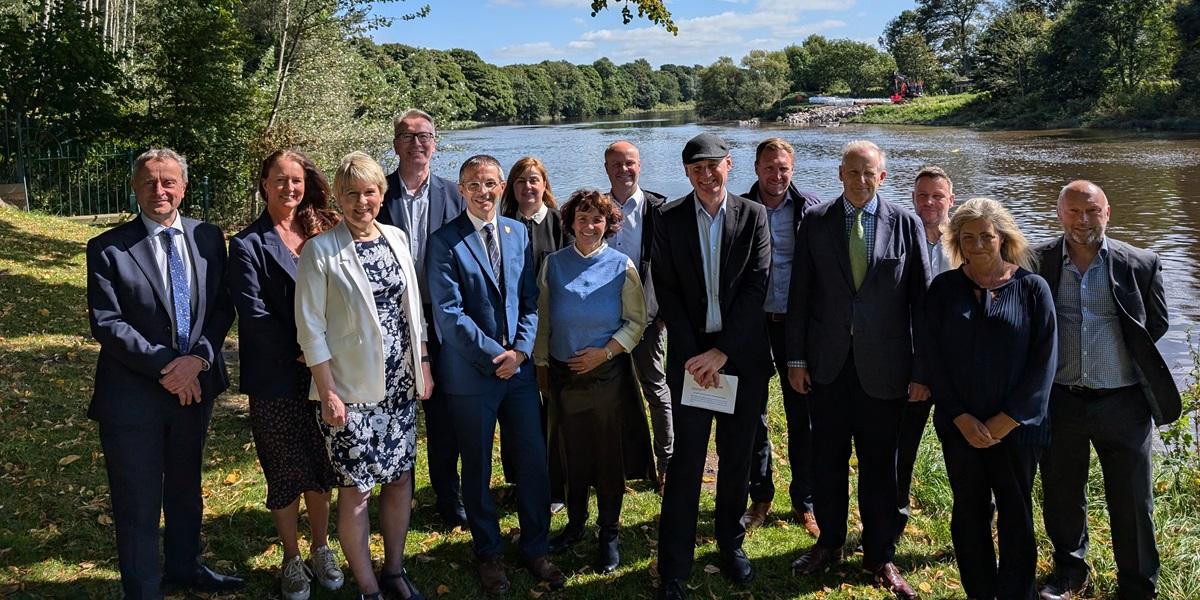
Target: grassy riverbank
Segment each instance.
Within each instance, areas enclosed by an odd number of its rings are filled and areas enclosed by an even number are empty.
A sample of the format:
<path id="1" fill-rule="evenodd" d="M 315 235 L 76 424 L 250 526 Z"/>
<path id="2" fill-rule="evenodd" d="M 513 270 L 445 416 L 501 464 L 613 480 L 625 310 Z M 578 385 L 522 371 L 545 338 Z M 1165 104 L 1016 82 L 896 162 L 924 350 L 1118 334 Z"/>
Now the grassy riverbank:
<path id="1" fill-rule="evenodd" d="M 95 424 L 85 418 L 97 349 L 89 334 L 85 309 L 85 243 L 100 230 L 59 219 L 0 207 L 0 471 L 0 598 L 111 597 L 120 595 L 106 476 Z M 274 597 L 281 550 L 263 502 L 266 490 L 252 448 L 245 395 L 229 393 L 219 399 L 208 442 L 204 474 L 206 559 L 217 568 L 247 576 L 250 586 L 243 598 Z M 861 555 L 815 580 L 791 576 L 788 564 L 813 541 L 788 519 L 786 448 L 783 444 L 784 420 L 778 397 L 772 400 L 770 419 L 776 446 L 778 501 L 768 525 L 747 535 L 746 548 L 758 573 L 753 586 L 744 590 L 731 587 L 708 566 L 716 563 L 712 518 L 712 483 L 703 492 L 697 564 L 690 584 L 698 598 L 887 598 L 859 569 Z M 567 591 L 552 595 L 533 585 L 529 575 L 515 571 L 511 598 L 652 598 L 659 498 L 643 482 L 636 482 L 626 496 L 622 536 L 623 566 L 615 575 L 601 576 L 590 572 L 590 543 L 559 561 L 572 576 Z M 898 551 L 898 563 L 925 598 L 962 598 L 949 535 L 950 494 L 936 439 L 928 432 L 914 478 L 916 514 Z M 1193 453 L 1159 459 L 1155 473 L 1158 529 L 1163 562 L 1161 598 L 1200 598 L 1200 462 Z M 477 598 L 468 533 L 443 530 L 431 509 L 432 495 L 423 467 L 418 467 L 415 524 L 408 541 L 409 567 L 418 586 L 433 598 Z M 1115 589 L 1115 573 L 1099 476 L 1094 466 L 1089 511 L 1098 597 L 1111 597 Z M 510 538 L 520 532 L 512 503 L 502 502 L 502 528 Z M 1048 571 L 1050 554 L 1038 515 L 1041 573 Z M 351 586 L 335 594 L 317 590 L 313 598 L 352 598 Z M 500 485 L 497 468 L 496 493 L 507 497 L 512 489 Z M 565 526 L 565 515 L 556 515 L 553 530 Z M 373 538 L 375 554 L 381 556 L 380 539 Z M 226 350 L 236 348 L 236 335 L 231 335 Z M 856 517 L 849 546 L 856 545 Z"/>

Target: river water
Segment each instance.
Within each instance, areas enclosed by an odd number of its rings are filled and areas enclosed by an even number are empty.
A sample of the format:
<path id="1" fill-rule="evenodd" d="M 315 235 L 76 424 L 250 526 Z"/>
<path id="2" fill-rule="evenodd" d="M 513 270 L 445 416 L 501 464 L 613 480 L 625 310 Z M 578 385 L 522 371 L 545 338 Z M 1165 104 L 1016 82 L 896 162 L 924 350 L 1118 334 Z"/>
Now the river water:
<path id="1" fill-rule="evenodd" d="M 1171 330 L 1158 344 L 1181 385 L 1188 380 L 1191 367 L 1187 333 L 1200 321 L 1200 271 L 1194 262 L 1200 248 L 1200 136 L 1147 134 L 1134 132 L 1073 130 L 984 132 L 961 128 L 901 126 L 849 125 L 827 128 L 745 128 L 690 122 L 688 114 L 653 114 L 634 118 L 560 124 L 495 126 L 444 132 L 434 159 L 434 172 L 455 180 L 461 160 L 478 153 L 493 154 L 506 168 L 526 154 L 540 157 L 547 165 L 554 192 L 561 199 L 579 187 L 609 188 L 603 166 L 603 149 L 614 140 L 627 139 L 641 148 L 642 187 L 674 198 L 691 191 L 680 161 L 685 141 L 703 131 L 717 133 L 731 143 L 734 166 L 728 188 L 743 194 L 755 180 L 753 165 L 755 145 L 764 138 L 777 134 L 796 147 L 795 183 L 829 200 L 841 192 L 837 175 L 840 147 L 852 139 L 870 139 L 886 151 L 888 175 L 880 194 L 909 206 L 913 176 L 924 164 L 939 164 L 952 176 L 958 201 L 984 195 L 1005 202 L 1032 243 L 1058 233 L 1054 204 L 1059 189 L 1072 178 L 1087 178 L 1104 188 L 1112 206 L 1109 235 L 1159 253 L 1163 260 Z"/>

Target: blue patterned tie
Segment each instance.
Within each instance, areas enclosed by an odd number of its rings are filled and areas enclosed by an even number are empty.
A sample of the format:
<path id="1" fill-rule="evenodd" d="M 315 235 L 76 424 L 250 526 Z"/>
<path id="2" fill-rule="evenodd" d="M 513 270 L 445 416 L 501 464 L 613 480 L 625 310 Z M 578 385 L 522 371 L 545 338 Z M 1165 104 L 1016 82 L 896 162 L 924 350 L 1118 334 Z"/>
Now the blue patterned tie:
<path id="1" fill-rule="evenodd" d="M 191 329 L 191 299 L 184 264 L 173 241 L 173 236 L 183 233 L 175 229 L 167 228 L 160 234 L 164 240 L 166 248 L 175 318 L 175 330 L 178 349 L 180 353 L 186 353 L 189 349 L 189 344 Z"/>

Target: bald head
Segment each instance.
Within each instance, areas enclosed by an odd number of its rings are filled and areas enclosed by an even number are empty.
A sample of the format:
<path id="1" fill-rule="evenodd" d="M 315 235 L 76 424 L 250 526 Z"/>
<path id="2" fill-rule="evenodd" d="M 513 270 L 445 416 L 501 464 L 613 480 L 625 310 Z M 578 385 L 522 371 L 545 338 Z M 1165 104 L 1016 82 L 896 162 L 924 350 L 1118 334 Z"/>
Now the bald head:
<path id="1" fill-rule="evenodd" d="M 1075 180 L 1063 187 L 1058 196 L 1057 209 L 1058 217 L 1068 243 L 1090 247 L 1099 245 L 1103 239 L 1111 211 L 1105 192 L 1097 185 L 1087 180 Z"/>
<path id="2" fill-rule="evenodd" d="M 622 140 L 609 144 L 604 153 L 605 169 L 611 184 L 611 193 L 619 202 L 623 202 L 637 191 L 640 175 L 640 154 L 637 147 L 628 141 Z"/>

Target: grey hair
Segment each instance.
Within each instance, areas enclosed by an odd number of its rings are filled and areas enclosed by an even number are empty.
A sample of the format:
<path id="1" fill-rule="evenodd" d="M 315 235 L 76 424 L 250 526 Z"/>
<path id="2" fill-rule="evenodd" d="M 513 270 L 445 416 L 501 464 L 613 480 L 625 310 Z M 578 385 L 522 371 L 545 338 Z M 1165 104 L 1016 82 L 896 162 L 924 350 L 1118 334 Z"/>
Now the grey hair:
<path id="1" fill-rule="evenodd" d="M 470 169 L 477 169 L 486 166 L 494 166 L 502 179 L 504 172 L 498 160 L 490 155 L 483 154 L 479 154 L 464 160 L 460 168 L 459 175 L 459 181 L 461 182 L 466 172 Z"/>
<path id="2" fill-rule="evenodd" d="M 950 194 L 953 194 L 953 182 L 945 170 L 938 166 L 934 165 L 928 165 L 921 168 L 914 180 L 914 185 L 919 182 L 922 178 L 939 179 L 944 179 L 948 185 Z"/>
<path id="3" fill-rule="evenodd" d="M 857 152 L 875 152 L 879 158 L 879 168 L 886 171 L 886 153 L 871 141 L 865 140 L 855 140 L 843 145 L 841 157 L 843 163 L 849 154 Z"/>
<path id="4" fill-rule="evenodd" d="M 170 148 L 162 147 L 164 148 L 152 148 L 144 152 L 135 159 L 132 165 L 130 176 L 131 180 L 136 177 L 139 170 L 147 163 L 151 161 L 169 159 L 175 161 L 180 166 L 183 183 L 188 184 L 188 166 L 186 158 Z"/>
<path id="5" fill-rule="evenodd" d="M 414 117 L 423 119 L 427 121 L 436 133 L 436 125 L 433 117 L 426 112 L 416 108 L 408 108 L 394 118 L 393 122 L 394 136 L 398 136 L 403 133 L 402 129 L 403 125 L 402 121 L 406 119 L 414 118 Z"/>

